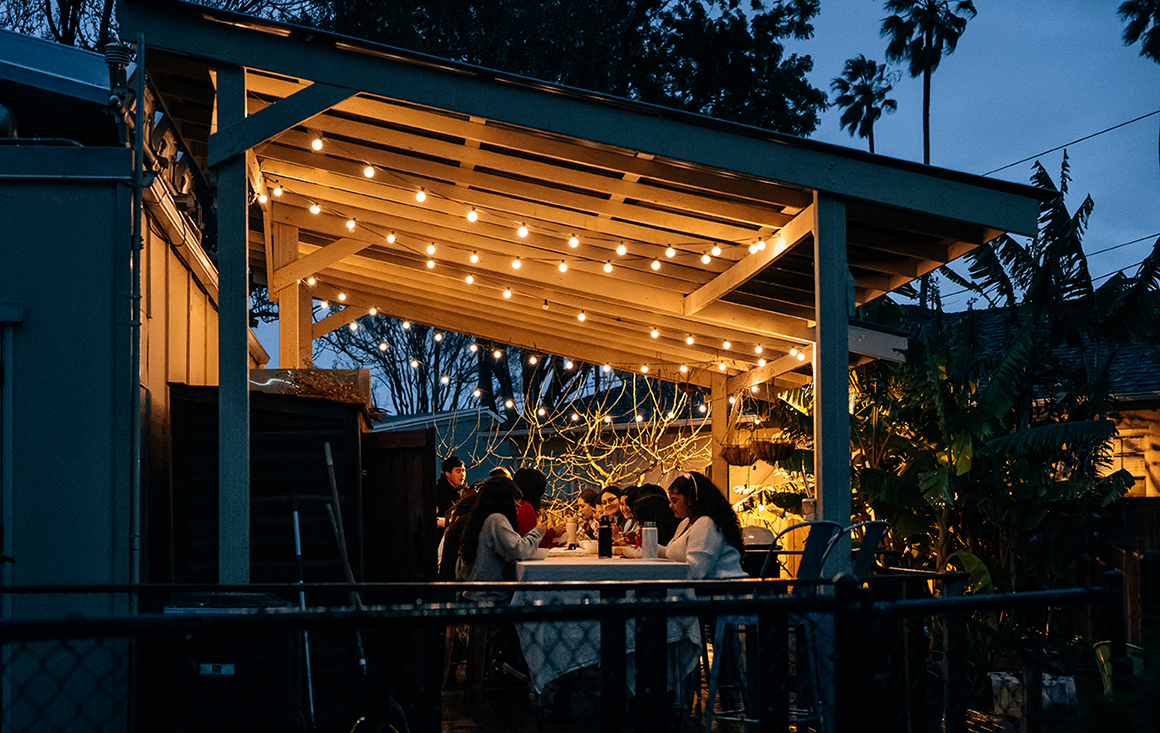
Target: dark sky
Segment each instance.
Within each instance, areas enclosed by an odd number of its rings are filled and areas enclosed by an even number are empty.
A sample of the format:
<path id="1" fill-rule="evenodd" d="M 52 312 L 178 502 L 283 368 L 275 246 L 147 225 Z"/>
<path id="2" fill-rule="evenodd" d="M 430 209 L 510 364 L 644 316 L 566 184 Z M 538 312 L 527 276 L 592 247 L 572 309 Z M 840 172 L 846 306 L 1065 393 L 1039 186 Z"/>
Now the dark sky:
<path id="1" fill-rule="evenodd" d="M 1123 23 L 1115 13 L 1122 0 L 974 0 L 979 14 L 970 21 L 955 53 L 944 58 L 932 81 L 931 142 L 932 165 L 981 175 L 1160 109 L 1160 65 L 1139 55 L 1139 45 L 1123 46 Z M 1071 173 L 1069 208 L 1074 210 L 1088 194 L 1096 204 L 1084 241 L 1093 277 L 1127 267 L 1132 273 L 1160 235 L 1160 163 L 1158 157 L 1159 114 L 1067 147 Z M 862 54 L 882 63 L 887 42 L 879 34 L 884 13 L 882 0 L 822 0 L 813 40 L 791 43 L 790 51 L 810 54 L 814 60 L 813 85 L 828 92 L 831 79 L 840 74 L 846 59 Z M 898 112 L 883 117 L 875 127 L 877 154 L 922 162 L 922 80 L 904 73 L 891 96 L 898 102 Z M 822 114 L 822 124 L 811 138 L 866 150 L 866 141 L 839 129 L 840 110 L 833 108 Z M 1026 183 L 1030 178 L 1032 161 L 996 172 L 992 177 Z M 1057 182 L 1063 154 L 1062 150 L 1037 157 Z M 947 298 L 948 310 L 965 308 L 966 296 Z M 1092 253 L 1143 237 L 1144 241 L 1100 254 Z M 960 290 L 946 282 L 943 294 Z"/>

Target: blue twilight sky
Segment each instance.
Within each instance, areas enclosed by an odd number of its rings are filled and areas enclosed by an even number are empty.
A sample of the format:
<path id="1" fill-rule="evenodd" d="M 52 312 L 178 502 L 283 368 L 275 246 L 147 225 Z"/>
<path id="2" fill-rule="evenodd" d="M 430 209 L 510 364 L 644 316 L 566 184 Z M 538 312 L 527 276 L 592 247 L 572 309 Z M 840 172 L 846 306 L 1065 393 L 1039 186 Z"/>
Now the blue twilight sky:
<path id="1" fill-rule="evenodd" d="M 1116 12 L 1122 0 L 974 0 L 978 14 L 968 24 L 955 53 L 943 59 L 932 80 L 931 125 L 931 165 L 981 175 L 1160 109 L 1160 64 L 1139 56 L 1139 45 L 1123 46 L 1123 24 Z M 1069 208 L 1074 210 L 1088 194 L 1096 203 L 1084 241 L 1093 277 L 1128 267 L 1130 275 L 1160 236 L 1160 161 L 1158 157 L 1159 114 L 1067 147 L 1071 173 Z M 786 44 L 790 52 L 809 53 L 815 61 L 810 83 L 829 93 L 831 80 L 840 74 L 846 60 L 860 54 L 883 63 L 887 41 L 880 36 L 881 21 L 886 15 L 882 0 L 822 0 L 813 39 Z M 922 162 L 922 80 L 903 72 L 891 96 L 898 104 L 897 113 L 885 115 L 875 126 L 876 154 Z M 839 128 L 840 111 L 833 107 L 822 114 L 822 123 L 810 138 L 865 150 L 868 143 Z M 992 177 L 1028 183 L 1033 160 L 995 173 Z M 1037 157 L 1057 183 L 1063 151 Z M 948 311 L 966 308 L 966 295 L 946 299 Z M 1143 241 L 1101 254 L 1092 253 L 1143 237 Z M 960 288 L 944 282 L 944 296 Z"/>

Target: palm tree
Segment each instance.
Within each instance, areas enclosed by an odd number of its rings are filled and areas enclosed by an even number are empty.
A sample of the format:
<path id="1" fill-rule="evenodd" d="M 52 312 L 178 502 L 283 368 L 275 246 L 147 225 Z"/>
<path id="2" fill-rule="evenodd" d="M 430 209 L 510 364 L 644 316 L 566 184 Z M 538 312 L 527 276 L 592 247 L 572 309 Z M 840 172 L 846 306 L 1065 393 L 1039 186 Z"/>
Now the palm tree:
<path id="1" fill-rule="evenodd" d="M 884 112 L 893 113 L 897 107 L 896 101 L 887 98 L 900 72 L 889 72 L 887 64 L 879 65 L 876 61 L 866 59 L 863 54 L 847 60 L 841 76 L 834 78 L 831 82 L 831 90 L 839 94 L 834 104 L 845 109 L 839 121 L 842 129 L 849 129 L 850 135 L 869 139 L 869 153 L 874 153 L 874 124 Z"/>
<path id="2" fill-rule="evenodd" d="M 885 9 L 892 14 L 883 20 L 881 35 L 889 39 L 886 55 L 888 61 L 908 61 L 911 77 L 923 76 L 923 120 L 924 164 L 930 164 L 930 97 L 931 77 L 944 55 L 953 53 L 969 19 L 974 18 L 977 12 L 971 0 L 886 0 Z"/>
<path id="3" fill-rule="evenodd" d="M 1160 0 L 1127 0 L 1118 9 L 1118 16 L 1128 23 L 1124 31 L 1124 45 L 1131 45 L 1142 39 L 1141 55 L 1160 63 Z"/>

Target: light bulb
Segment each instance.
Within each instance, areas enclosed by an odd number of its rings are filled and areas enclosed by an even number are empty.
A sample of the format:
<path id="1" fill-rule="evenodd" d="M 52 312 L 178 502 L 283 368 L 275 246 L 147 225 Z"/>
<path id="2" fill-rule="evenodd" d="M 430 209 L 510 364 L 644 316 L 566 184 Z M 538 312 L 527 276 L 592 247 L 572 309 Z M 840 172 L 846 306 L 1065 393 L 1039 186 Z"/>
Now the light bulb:
<path id="1" fill-rule="evenodd" d="M 558 269 L 561 273 L 565 273 L 568 269 L 568 265 L 565 262 L 561 261 L 562 262 L 558 265 Z"/>
<path id="2" fill-rule="evenodd" d="M 722 250 L 719 245 L 714 245 L 711 250 L 711 254 L 714 256 L 720 256 Z"/>
<path id="3" fill-rule="evenodd" d="M 321 211 L 320 207 L 316 204 L 312 204 L 309 208 L 310 213 L 317 215 Z"/>
<path id="4" fill-rule="evenodd" d="M 339 301 L 345 302 L 346 298 L 347 297 L 345 293 L 340 293 L 338 297 Z"/>
<path id="5" fill-rule="evenodd" d="M 749 254 L 755 254 L 758 250 L 757 245 L 753 244 L 748 247 Z"/>
<path id="6" fill-rule="evenodd" d="M 755 385 L 751 386 L 750 391 L 753 393 L 757 393 L 758 389 L 758 385 Z"/>
<path id="7" fill-rule="evenodd" d="M 666 249 L 665 253 L 666 257 L 671 258 L 675 256 L 676 252 L 675 248 L 670 246 Z"/>
<path id="8" fill-rule="evenodd" d="M 538 359 L 535 355 L 531 355 L 528 360 L 529 364 L 534 365 L 538 364 Z"/>
<path id="9" fill-rule="evenodd" d="M 481 396 L 481 391 L 478 389 L 474 389 L 472 395 L 473 393 L 473 397 L 478 398 Z"/>
<path id="10" fill-rule="evenodd" d="M 727 340 L 723 342 L 722 347 L 727 350 L 731 348 L 731 342 Z"/>
<path id="11" fill-rule="evenodd" d="M 543 304 L 542 308 L 546 311 L 550 309 L 550 305 L 548 300 L 546 299 L 545 298 Z"/>
<path id="12" fill-rule="evenodd" d="M 608 373 L 612 370 L 609 364 L 605 364 L 602 369 L 603 369 L 603 372 Z"/>
<path id="13" fill-rule="evenodd" d="M 571 370 L 574 366 L 572 361 L 570 360 L 566 360 L 564 364 L 565 369 L 567 370 Z"/>
<path id="14" fill-rule="evenodd" d="M 613 268 L 610 262 L 606 262 L 603 267 L 604 272 L 607 273 L 611 273 Z"/>
<path id="15" fill-rule="evenodd" d="M 448 385 L 450 380 L 448 376 L 445 375 L 441 377 L 441 383 L 444 385 Z"/>
<path id="16" fill-rule="evenodd" d="M 700 413 L 704 413 L 708 410 L 707 409 L 706 405 L 702 404 L 701 404 L 698 409 Z"/>
<path id="17" fill-rule="evenodd" d="M 433 269 L 435 266 L 435 261 L 432 259 L 427 261 L 426 265 L 428 269 Z"/>
<path id="18" fill-rule="evenodd" d="M 579 239 L 574 235 L 569 238 L 568 243 L 570 247 L 575 248 L 579 247 Z"/>
<path id="19" fill-rule="evenodd" d="M 758 251 L 762 251 L 766 249 L 766 243 L 763 238 L 758 240 L 756 244 Z"/>
<path id="20" fill-rule="evenodd" d="M 690 346 L 694 344 L 694 337 L 690 335 L 691 336 L 687 336 L 686 340 L 686 344 Z"/>
<path id="21" fill-rule="evenodd" d="M 702 263 L 706 265 L 710 264 L 711 260 L 711 258 L 708 254 L 704 254 L 701 258 Z"/>
<path id="22" fill-rule="evenodd" d="M 389 347 L 389 345 L 385 342 L 380 342 L 378 346 L 379 350 L 385 352 Z"/>
<path id="23" fill-rule="evenodd" d="M 578 320 L 582 322 L 586 320 L 586 315 L 584 311 L 582 311 L 577 315 Z"/>
<path id="24" fill-rule="evenodd" d="M 648 373 L 649 369 L 648 365 L 642 365 L 641 370 L 642 373 Z"/>
<path id="25" fill-rule="evenodd" d="M 571 420 L 575 422 L 579 420 L 579 416 L 578 413 L 573 412 L 571 416 Z"/>
<path id="26" fill-rule="evenodd" d="M 671 419 L 675 417 L 675 412 L 671 410 L 666 413 L 667 419 Z"/>
<path id="27" fill-rule="evenodd" d="M 369 178 L 373 178 L 375 173 L 373 166 L 367 165 L 364 169 L 363 173 L 365 177 Z"/>
<path id="28" fill-rule="evenodd" d="M 498 359 L 502 358 L 503 354 L 502 350 L 496 349 L 493 352 L 493 358 L 498 360 Z"/>
<path id="29" fill-rule="evenodd" d="M 372 316 L 378 315 L 377 314 L 377 308 L 373 307 L 368 310 L 368 314 Z"/>
<path id="30" fill-rule="evenodd" d="M 724 362 L 720 362 L 718 366 L 719 370 L 721 371 L 725 371 L 727 367 L 725 363 Z"/>
<path id="31" fill-rule="evenodd" d="M 417 192 L 415 197 L 417 202 L 421 203 L 426 200 L 426 194 L 423 189 L 419 189 Z"/>
<path id="32" fill-rule="evenodd" d="M 622 256 L 626 254 L 627 250 L 625 245 L 622 244 L 617 247 L 617 254 Z"/>
<path id="33" fill-rule="evenodd" d="M 264 194 L 259 194 L 258 199 L 259 203 L 264 204 L 268 202 L 268 198 L 269 197 Z"/>
<path id="34" fill-rule="evenodd" d="M 317 281 L 315 277 L 311 276 L 307 278 L 307 284 L 311 286 L 315 285 Z"/>
<path id="35" fill-rule="evenodd" d="M 323 147 L 323 143 L 321 137 L 316 137 L 312 140 L 311 145 L 312 149 L 316 151 L 320 151 Z"/>
<path id="36" fill-rule="evenodd" d="M 514 404 L 513 400 L 509 399 L 505 401 L 505 406 L 510 409 L 514 406 Z"/>
<path id="37" fill-rule="evenodd" d="M 469 257 L 469 261 L 474 264 L 479 263 L 479 257 L 477 252 L 473 252 Z"/>
<path id="38" fill-rule="evenodd" d="M 688 367 L 687 366 L 682 364 L 679 368 L 680 373 L 683 373 L 681 374 L 687 373 L 688 369 Z"/>
<path id="39" fill-rule="evenodd" d="M 358 330 L 359 326 L 357 322 L 353 322 L 348 325 L 350 332 L 355 332 Z"/>
<path id="40" fill-rule="evenodd" d="M 419 362 L 417 360 L 413 359 L 412 359 L 410 363 L 412 367 L 412 368 L 416 368 L 419 366 Z"/>
<path id="41" fill-rule="evenodd" d="M 396 235 L 394 233 L 390 233 L 386 238 L 387 242 L 392 244 L 395 243 L 396 239 Z"/>
<path id="42" fill-rule="evenodd" d="M 521 261 L 518 257 L 512 261 L 512 265 L 513 269 L 520 269 L 521 265 Z"/>
<path id="43" fill-rule="evenodd" d="M 651 268 L 655 271 L 659 270 L 661 266 L 661 264 L 659 260 L 654 260 L 651 264 Z"/>
<path id="44" fill-rule="evenodd" d="M 730 405 L 735 404 L 736 400 L 736 396 L 730 396 L 728 400 Z"/>
<path id="45" fill-rule="evenodd" d="M 474 343 L 473 343 L 469 346 L 469 350 L 473 353 L 476 353 L 478 350 L 478 344 Z"/>
<path id="46" fill-rule="evenodd" d="M 518 236 L 522 237 L 526 237 L 528 234 L 528 230 L 526 226 L 520 225 L 517 231 Z"/>
<path id="47" fill-rule="evenodd" d="M 325 300 L 324 300 L 320 302 L 320 308 L 325 309 L 329 309 L 329 302 Z"/>
<path id="48" fill-rule="evenodd" d="M 473 276 L 469 274 L 465 278 L 465 282 L 470 285 L 473 284 L 474 280 Z"/>
<path id="49" fill-rule="evenodd" d="M 434 334 L 433 339 L 437 342 L 441 342 L 444 338 L 442 333 L 436 333 Z"/>
<path id="50" fill-rule="evenodd" d="M 791 347 L 790 352 L 789 351 L 790 356 L 796 356 L 799 350 L 795 347 Z"/>
<path id="51" fill-rule="evenodd" d="M 639 422 L 643 421 L 643 416 L 639 414 L 635 414 L 635 422 Z"/>
<path id="52" fill-rule="evenodd" d="M 272 191 L 273 195 L 277 197 L 282 195 L 283 191 L 284 190 L 280 187 L 282 186 L 277 186 Z"/>
<path id="53" fill-rule="evenodd" d="M 433 243 L 429 244 L 426 250 L 429 255 L 434 255 L 435 253 L 435 247 Z"/>
<path id="54" fill-rule="evenodd" d="M 347 229 L 353 231 L 356 226 L 356 221 L 353 219 L 349 219 L 346 223 Z"/>
<path id="55" fill-rule="evenodd" d="M 411 327 L 411 322 L 404 320 L 401 325 L 404 330 L 409 330 Z"/>
<path id="56" fill-rule="evenodd" d="M 503 297 L 506 299 L 510 299 L 512 294 L 511 290 L 506 288 L 503 292 Z"/>
<path id="57" fill-rule="evenodd" d="M 478 220 L 478 215 L 477 211 L 473 208 L 467 213 L 466 217 L 469 222 L 474 222 Z"/>
<path id="58" fill-rule="evenodd" d="M 763 348 L 761 345 L 757 345 L 754 349 L 755 354 L 760 354 L 763 352 Z"/>
<path id="59" fill-rule="evenodd" d="M 797 355 L 797 360 L 800 361 L 804 361 L 805 359 L 805 354 L 806 353 L 798 351 L 800 352 Z"/>
<path id="60" fill-rule="evenodd" d="M 612 422 L 612 417 L 607 415 L 604 417 L 604 421 L 607 425 L 608 424 Z"/>
<path id="61" fill-rule="evenodd" d="M 762 358 L 758 360 L 758 364 L 760 368 L 761 367 L 765 366 L 767 362 L 764 358 Z"/>
<path id="62" fill-rule="evenodd" d="M 537 413 L 539 416 L 543 416 L 547 413 L 546 412 L 545 408 L 541 407 L 537 409 Z"/>
<path id="63" fill-rule="evenodd" d="M 650 335 L 654 339 L 659 337 L 660 333 L 659 334 L 659 330 L 655 328 L 651 330 Z"/>

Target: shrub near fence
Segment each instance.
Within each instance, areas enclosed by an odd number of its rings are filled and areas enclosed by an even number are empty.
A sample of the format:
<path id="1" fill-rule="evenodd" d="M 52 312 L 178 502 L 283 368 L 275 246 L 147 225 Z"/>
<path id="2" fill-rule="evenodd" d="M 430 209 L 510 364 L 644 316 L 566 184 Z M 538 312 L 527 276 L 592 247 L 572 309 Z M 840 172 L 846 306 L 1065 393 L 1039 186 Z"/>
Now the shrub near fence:
<path id="1" fill-rule="evenodd" d="M 733 581 L 535 584 L 547 591 L 600 591 L 601 600 L 562 605 L 480 606 L 449 601 L 470 584 L 357 585 L 368 600 L 391 600 L 362 609 L 271 606 L 224 614 L 151 613 L 125 617 L 0 621 L 4 731 L 306 730 L 312 718 L 319 730 L 349 730 L 362 717 L 368 731 L 405 722 L 412 733 L 440 730 L 449 711 L 440 708 L 448 693 L 441 693 L 446 627 L 467 624 L 501 625 L 534 622 L 586 621 L 583 627 L 601 632 L 567 642 L 600 647 L 600 676 L 564 684 L 596 684 L 601 721 L 582 721 L 581 729 L 667 731 L 676 719 L 656 712 L 676 703 L 690 705 L 694 716 L 705 702 L 665 696 L 666 634 L 669 619 L 734 614 L 756 616 L 760 633 L 747 653 L 758 694 L 749 714 L 760 718 L 759 730 L 787 731 L 795 692 L 789 634 L 791 619 L 810 617 L 833 629 L 832 642 L 820 638 L 822 667 L 831 669 L 834 703 L 822 712 L 836 731 L 918 731 L 965 731 L 971 689 L 965 678 L 966 626 L 972 615 L 997 610 L 1054 607 L 1101 609 L 1120 680 L 1127 680 L 1120 583 L 1114 574 L 1103 587 L 977 597 L 931 597 L 921 591 L 929 579 L 879 577 L 866 584 L 842 580 L 816 598 L 788 597 L 786 581 Z M 171 593 L 189 588 L 150 586 L 83 589 L 103 593 Z M 294 598 L 298 587 L 213 588 L 214 592 L 261 592 Z M 1033 678 L 1025 714 L 1033 731 L 1039 722 Z M 308 596 L 344 592 L 348 586 L 306 586 Z M 694 589 L 695 596 L 677 599 L 662 596 L 675 585 Z M 8 588 L 6 593 L 76 592 L 81 589 Z M 548 720 L 568 730 L 568 712 L 560 708 Z M 635 641 L 635 655 L 625 655 L 625 638 Z M 515 583 L 480 586 L 516 589 Z M 527 702 L 530 720 L 538 712 Z"/>

